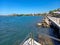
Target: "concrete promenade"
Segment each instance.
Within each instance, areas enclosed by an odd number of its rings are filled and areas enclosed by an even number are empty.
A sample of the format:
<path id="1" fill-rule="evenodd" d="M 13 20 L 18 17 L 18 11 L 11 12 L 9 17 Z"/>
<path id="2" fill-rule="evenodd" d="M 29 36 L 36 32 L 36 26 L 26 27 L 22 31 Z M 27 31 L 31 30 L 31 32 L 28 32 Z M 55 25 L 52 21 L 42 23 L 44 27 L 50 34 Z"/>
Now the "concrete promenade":
<path id="1" fill-rule="evenodd" d="M 60 18 L 52 17 L 48 16 L 49 19 L 53 22 L 60 28 Z"/>

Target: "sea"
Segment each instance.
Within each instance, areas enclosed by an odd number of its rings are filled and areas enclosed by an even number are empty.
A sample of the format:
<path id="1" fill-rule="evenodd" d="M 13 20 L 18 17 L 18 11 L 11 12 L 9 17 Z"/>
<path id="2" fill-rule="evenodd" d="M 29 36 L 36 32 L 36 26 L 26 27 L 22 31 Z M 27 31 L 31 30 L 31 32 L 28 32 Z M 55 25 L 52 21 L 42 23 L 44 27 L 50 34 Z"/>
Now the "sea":
<path id="1" fill-rule="evenodd" d="M 55 37 L 56 35 L 54 33 L 54 29 L 50 27 L 49 28 L 37 27 L 37 23 L 43 22 L 42 21 L 44 17 L 42 16 L 0 16 L 0 45 L 17 45 L 21 43 L 30 32 L 34 32 L 35 35 L 38 31 L 39 29 L 39 33 L 41 33 L 49 35 Z M 55 40 L 53 41 L 54 43 L 54 45 L 60 45 L 60 42 L 59 42 Z"/>

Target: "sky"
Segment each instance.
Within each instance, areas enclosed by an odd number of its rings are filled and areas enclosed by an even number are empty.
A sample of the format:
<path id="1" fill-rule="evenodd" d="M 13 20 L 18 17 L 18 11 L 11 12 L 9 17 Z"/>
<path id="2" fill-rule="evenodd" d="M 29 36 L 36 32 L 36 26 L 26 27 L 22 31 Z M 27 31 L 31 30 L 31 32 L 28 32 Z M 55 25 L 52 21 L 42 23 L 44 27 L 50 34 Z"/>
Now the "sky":
<path id="1" fill-rule="evenodd" d="M 31 14 L 36 13 L 44 13 L 49 11 L 52 10 L 59 8 L 60 8 L 60 0 L 0 0 L 0 15 L 15 14 L 15 13 L 18 14 L 28 14 L 33 13 Z"/>

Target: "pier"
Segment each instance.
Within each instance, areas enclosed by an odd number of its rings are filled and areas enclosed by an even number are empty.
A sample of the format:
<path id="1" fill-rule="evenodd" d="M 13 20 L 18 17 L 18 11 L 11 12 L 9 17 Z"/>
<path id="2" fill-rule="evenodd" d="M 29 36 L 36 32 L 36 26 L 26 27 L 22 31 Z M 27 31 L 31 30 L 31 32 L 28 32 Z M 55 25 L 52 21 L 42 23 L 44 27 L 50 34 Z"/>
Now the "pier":
<path id="1" fill-rule="evenodd" d="M 55 17 L 47 16 L 47 20 L 48 18 L 51 26 L 52 25 L 56 30 L 57 28 L 56 32 L 58 33 L 59 39 L 60 37 L 60 18 Z"/>
<path id="2" fill-rule="evenodd" d="M 49 17 L 48 15 L 48 19 L 58 26 L 60 29 L 60 18 L 53 17 Z"/>

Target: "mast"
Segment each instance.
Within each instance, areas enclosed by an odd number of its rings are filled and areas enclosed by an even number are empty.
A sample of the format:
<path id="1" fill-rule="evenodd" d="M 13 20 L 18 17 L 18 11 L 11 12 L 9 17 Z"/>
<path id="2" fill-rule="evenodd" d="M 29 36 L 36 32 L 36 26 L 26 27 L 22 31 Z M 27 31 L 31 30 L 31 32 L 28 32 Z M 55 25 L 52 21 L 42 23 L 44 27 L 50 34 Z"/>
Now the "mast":
<path id="1" fill-rule="evenodd" d="M 33 31 L 30 35 L 31 39 L 31 45 L 34 45 L 33 33 Z"/>

